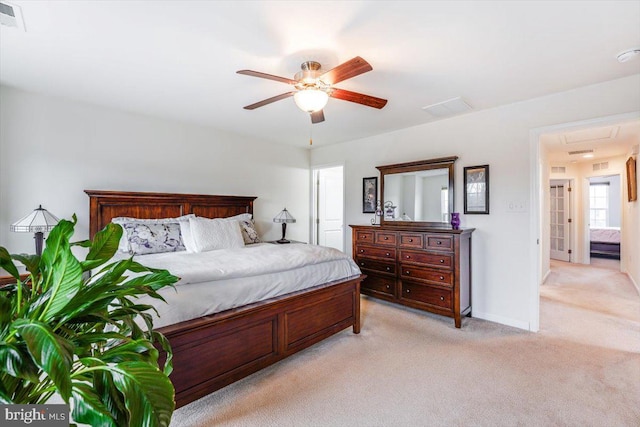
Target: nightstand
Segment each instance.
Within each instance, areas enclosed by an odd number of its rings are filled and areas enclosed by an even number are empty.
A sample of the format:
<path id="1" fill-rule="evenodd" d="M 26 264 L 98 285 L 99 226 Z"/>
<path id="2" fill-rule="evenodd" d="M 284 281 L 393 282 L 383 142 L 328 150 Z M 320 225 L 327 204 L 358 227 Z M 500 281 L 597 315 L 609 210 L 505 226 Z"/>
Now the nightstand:
<path id="1" fill-rule="evenodd" d="M 16 279 L 12 276 L 9 275 L 5 276 L 0 276 L 0 286 L 3 285 L 9 284 L 16 283 Z M 21 274 L 20 277 L 23 282 L 29 275 L 27 274 Z"/>

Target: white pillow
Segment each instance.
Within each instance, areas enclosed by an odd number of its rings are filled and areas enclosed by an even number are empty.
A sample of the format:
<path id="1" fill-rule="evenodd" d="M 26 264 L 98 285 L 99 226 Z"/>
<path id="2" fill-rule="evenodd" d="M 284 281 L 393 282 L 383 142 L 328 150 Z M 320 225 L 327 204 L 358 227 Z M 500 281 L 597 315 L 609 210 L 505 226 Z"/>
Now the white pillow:
<path id="1" fill-rule="evenodd" d="M 142 223 L 149 223 L 153 224 L 162 223 L 178 223 L 182 220 L 189 220 L 187 219 L 196 216 L 193 214 L 189 214 L 174 218 L 150 219 L 144 219 L 128 217 L 118 217 L 112 218 L 111 222 L 117 224 L 121 225 L 123 228 L 123 232 L 122 236 L 120 240 L 118 249 L 119 251 L 129 253 L 131 249 L 127 235 L 124 229 L 125 224 Z"/>
<path id="2" fill-rule="evenodd" d="M 238 248 L 244 246 L 244 242 L 239 224 L 237 220 L 221 219 L 212 219 L 197 217 L 189 218 L 191 233 L 195 247 L 195 252 L 203 252 L 217 249 Z"/>
<path id="3" fill-rule="evenodd" d="M 182 240 L 187 252 L 196 252 L 196 248 L 195 244 L 191 230 L 190 223 L 188 218 L 179 221 Z"/>

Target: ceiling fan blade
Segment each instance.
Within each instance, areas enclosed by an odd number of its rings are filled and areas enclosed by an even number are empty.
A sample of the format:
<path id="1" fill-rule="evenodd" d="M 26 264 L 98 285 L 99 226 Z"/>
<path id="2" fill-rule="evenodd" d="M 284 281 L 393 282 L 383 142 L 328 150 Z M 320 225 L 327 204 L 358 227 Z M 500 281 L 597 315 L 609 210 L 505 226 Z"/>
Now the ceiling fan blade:
<path id="1" fill-rule="evenodd" d="M 372 70 L 372 66 L 361 57 L 356 57 L 344 63 L 339 65 L 320 76 L 320 79 L 326 83 L 332 85 Z"/>
<path id="2" fill-rule="evenodd" d="M 375 97 L 341 89 L 333 88 L 330 94 L 331 97 L 360 104 L 379 109 L 383 108 L 387 104 L 387 100 Z"/>
<path id="3" fill-rule="evenodd" d="M 323 110 L 319 110 L 319 111 L 311 113 L 311 120 L 313 124 L 319 123 L 324 121 L 325 120 Z"/>
<path id="4" fill-rule="evenodd" d="M 294 85 L 298 83 L 297 81 L 287 78 L 264 73 L 251 70 L 240 70 L 236 73 L 240 74 L 257 77 L 266 79 L 273 80 L 289 84 Z"/>
<path id="5" fill-rule="evenodd" d="M 283 99 L 287 98 L 291 96 L 295 93 L 295 91 L 291 91 L 286 93 L 269 98 L 250 105 L 244 107 L 244 109 L 251 110 L 258 108 Z"/>

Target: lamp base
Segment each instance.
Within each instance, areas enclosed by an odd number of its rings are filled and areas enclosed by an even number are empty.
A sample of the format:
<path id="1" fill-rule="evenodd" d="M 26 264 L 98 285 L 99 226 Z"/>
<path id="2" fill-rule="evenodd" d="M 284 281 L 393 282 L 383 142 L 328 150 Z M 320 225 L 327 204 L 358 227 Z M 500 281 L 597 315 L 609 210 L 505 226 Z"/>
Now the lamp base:
<path id="1" fill-rule="evenodd" d="M 285 244 L 292 243 L 288 240 L 283 238 L 284 239 L 282 239 L 275 241 L 279 244 Z"/>

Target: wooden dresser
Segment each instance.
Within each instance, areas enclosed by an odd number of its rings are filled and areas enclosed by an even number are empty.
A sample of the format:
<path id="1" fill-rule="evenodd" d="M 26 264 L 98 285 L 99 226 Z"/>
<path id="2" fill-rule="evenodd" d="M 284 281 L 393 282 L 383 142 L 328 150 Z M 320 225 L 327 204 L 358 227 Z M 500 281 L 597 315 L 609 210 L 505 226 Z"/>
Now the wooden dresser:
<path id="1" fill-rule="evenodd" d="M 431 228 L 405 228 L 397 226 L 376 226 L 352 225 L 353 258 L 367 277 L 361 284 L 361 293 L 382 299 L 454 318 L 456 327 L 461 328 L 461 317 L 471 313 L 471 235 L 474 229 Z"/>

